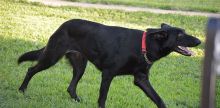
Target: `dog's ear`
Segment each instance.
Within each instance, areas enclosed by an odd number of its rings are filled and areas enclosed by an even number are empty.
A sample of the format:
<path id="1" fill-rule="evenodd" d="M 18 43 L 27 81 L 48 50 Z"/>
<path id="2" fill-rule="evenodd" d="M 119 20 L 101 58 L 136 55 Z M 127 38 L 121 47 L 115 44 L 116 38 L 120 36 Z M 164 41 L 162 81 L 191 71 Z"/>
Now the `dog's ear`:
<path id="1" fill-rule="evenodd" d="M 162 23 L 161 26 L 162 30 L 163 29 L 171 28 L 173 26 L 167 25 L 169 24 Z"/>
<path id="2" fill-rule="evenodd" d="M 163 39 L 167 38 L 167 32 L 165 30 L 161 29 L 147 29 L 147 33 L 148 35 L 152 35 L 155 39 Z"/>

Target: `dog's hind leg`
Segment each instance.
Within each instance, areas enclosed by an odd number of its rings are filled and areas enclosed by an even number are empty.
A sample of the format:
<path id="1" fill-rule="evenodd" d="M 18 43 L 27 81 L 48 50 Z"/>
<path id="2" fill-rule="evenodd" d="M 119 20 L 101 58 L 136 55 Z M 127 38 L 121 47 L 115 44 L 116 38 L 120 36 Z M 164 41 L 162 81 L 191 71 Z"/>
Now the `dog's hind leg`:
<path id="1" fill-rule="evenodd" d="M 34 66 L 28 69 L 28 72 L 27 72 L 23 82 L 21 85 L 19 89 L 20 91 L 24 92 L 27 87 L 29 82 L 34 75 L 39 72 L 43 70 L 47 69 L 53 65 L 56 64 L 56 63 L 65 53 L 67 49 L 66 44 L 68 43 L 66 42 L 62 42 L 62 38 L 58 40 L 54 38 L 53 38 L 51 39 L 50 39 L 47 46 L 43 52 L 42 53 L 39 59 L 38 58 L 38 63 Z"/>
<path id="2" fill-rule="evenodd" d="M 48 55 L 47 53 L 41 58 L 40 58 L 39 62 L 34 66 L 28 69 L 28 72 L 27 72 L 23 82 L 20 87 L 19 90 L 23 92 L 24 92 L 25 88 L 26 89 L 29 82 L 34 75 L 39 72 L 43 70 L 47 69 L 56 63 L 62 56 L 62 54 L 59 55 L 58 53 L 52 54 L 54 55 Z"/>
<path id="3" fill-rule="evenodd" d="M 83 75 L 87 64 L 87 60 L 84 56 L 83 58 L 83 55 L 78 52 L 74 53 L 67 53 L 66 56 L 69 60 L 71 64 L 71 65 L 73 68 L 73 76 L 69 86 L 67 90 L 71 97 L 72 98 L 76 101 L 79 102 L 80 100 L 78 96 L 77 95 L 76 91 L 77 85 L 79 81 Z"/>

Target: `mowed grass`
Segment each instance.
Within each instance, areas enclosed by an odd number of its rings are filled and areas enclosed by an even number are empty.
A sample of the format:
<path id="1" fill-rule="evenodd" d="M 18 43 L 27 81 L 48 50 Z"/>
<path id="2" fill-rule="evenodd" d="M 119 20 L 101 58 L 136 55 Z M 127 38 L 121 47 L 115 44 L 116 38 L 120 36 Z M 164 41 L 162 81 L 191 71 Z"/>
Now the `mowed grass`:
<path id="1" fill-rule="evenodd" d="M 78 86 L 77 91 L 83 102 L 78 103 L 74 102 L 66 91 L 72 77 L 72 69 L 64 58 L 54 66 L 49 69 L 39 73 L 32 79 L 25 94 L 22 94 L 17 90 L 22 82 L 28 68 L 36 63 L 28 62 L 17 66 L 17 58 L 25 52 L 43 47 L 47 42 L 50 36 L 64 21 L 75 18 L 85 19 L 109 25 L 119 26 L 139 29 L 144 30 L 148 27 L 159 27 L 162 22 L 168 23 L 180 27 L 185 28 L 187 32 L 200 38 L 203 42 L 201 46 L 191 49 L 196 52 L 196 55 L 192 57 L 187 57 L 174 53 L 167 57 L 155 63 L 151 70 L 150 77 L 153 86 L 165 102 L 168 108 L 198 108 L 200 104 L 201 86 L 200 82 L 201 74 L 201 69 L 204 49 L 205 31 L 204 31 L 207 18 L 194 16 L 186 16 L 166 14 L 157 14 L 141 12 L 128 12 L 112 10 L 104 10 L 88 8 L 81 8 L 63 7 L 57 8 L 44 6 L 37 4 L 30 4 L 25 2 L 21 2 L 9 0 L 0 1 L 0 58 L 0 107 L 4 108 L 17 107 L 21 108 L 40 107 L 50 107 L 59 108 L 63 107 L 82 108 L 96 108 L 101 77 L 101 74 L 90 62 L 87 66 L 86 71 Z M 145 95 L 141 90 L 133 85 L 133 76 L 121 76 L 114 79 L 111 85 L 106 105 L 109 108 L 155 108 L 156 106 Z M 220 82 L 218 82 L 217 97 L 218 107 L 220 107 Z"/>
<path id="2" fill-rule="evenodd" d="M 146 7 L 157 8 L 171 10 L 178 10 L 195 11 L 204 11 L 208 12 L 219 13 L 220 11 L 220 1 L 218 0 L 71 0 L 69 1 L 80 2 L 98 3 L 104 4 L 108 4 L 125 5 L 131 6 Z"/>

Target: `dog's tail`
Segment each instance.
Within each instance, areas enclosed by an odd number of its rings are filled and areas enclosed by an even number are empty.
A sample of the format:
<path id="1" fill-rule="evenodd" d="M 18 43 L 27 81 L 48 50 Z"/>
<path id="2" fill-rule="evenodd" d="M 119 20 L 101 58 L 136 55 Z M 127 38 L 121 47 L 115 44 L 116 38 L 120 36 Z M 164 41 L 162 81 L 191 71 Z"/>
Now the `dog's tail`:
<path id="1" fill-rule="evenodd" d="M 42 52 L 45 48 L 44 46 L 42 49 L 41 47 L 41 49 L 28 52 L 27 52 L 20 56 L 17 62 L 19 63 L 17 64 L 19 64 L 25 61 L 34 61 L 38 60 L 38 59 Z"/>

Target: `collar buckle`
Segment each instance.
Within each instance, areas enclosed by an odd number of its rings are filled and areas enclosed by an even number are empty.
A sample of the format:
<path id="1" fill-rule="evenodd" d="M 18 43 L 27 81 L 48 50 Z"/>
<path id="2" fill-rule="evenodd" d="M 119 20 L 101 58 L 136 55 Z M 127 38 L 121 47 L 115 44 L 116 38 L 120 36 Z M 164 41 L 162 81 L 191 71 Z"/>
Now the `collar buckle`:
<path id="1" fill-rule="evenodd" d="M 145 60 L 148 64 L 152 64 L 152 63 L 148 58 L 146 53 L 142 54 L 144 55 Z"/>

